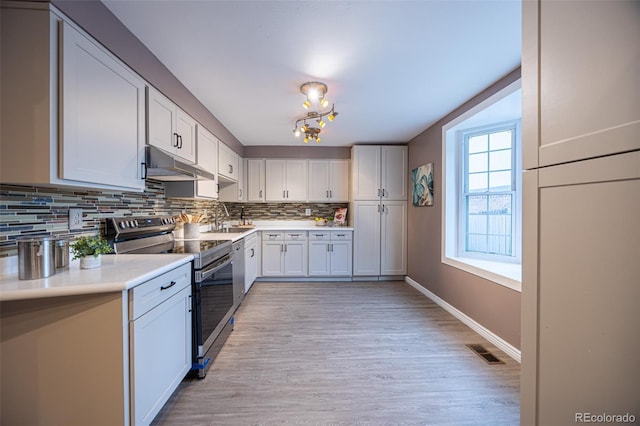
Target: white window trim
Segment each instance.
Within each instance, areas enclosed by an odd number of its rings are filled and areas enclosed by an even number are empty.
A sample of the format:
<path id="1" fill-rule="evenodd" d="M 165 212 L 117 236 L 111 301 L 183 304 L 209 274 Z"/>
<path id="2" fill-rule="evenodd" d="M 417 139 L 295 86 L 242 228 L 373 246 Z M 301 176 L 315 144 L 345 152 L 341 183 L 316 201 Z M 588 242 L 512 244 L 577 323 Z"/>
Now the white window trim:
<path id="1" fill-rule="evenodd" d="M 442 197 L 441 262 L 448 265 L 520 292 L 521 288 L 521 263 L 500 262 L 468 257 L 461 257 L 456 253 L 457 245 L 459 219 L 460 215 L 458 209 L 460 205 L 458 200 L 460 183 L 459 178 L 460 145 L 455 134 L 455 127 L 503 98 L 513 93 L 521 88 L 521 82 L 519 79 L 443 126 L 442 131 Z M 516 156 L 518 162 L 521 162 L 521 148 Z M 448 221 L 447 210 L 454 212 L 450 214 Z M 456 195 L 452 197 L 447 197 L 447 193 Z M 521 190 L 517 195 L 521 200 Z M 520 259 L 519 251 L 516 258 Z M 515 205 L 521 205 L 520 200 Z"/>

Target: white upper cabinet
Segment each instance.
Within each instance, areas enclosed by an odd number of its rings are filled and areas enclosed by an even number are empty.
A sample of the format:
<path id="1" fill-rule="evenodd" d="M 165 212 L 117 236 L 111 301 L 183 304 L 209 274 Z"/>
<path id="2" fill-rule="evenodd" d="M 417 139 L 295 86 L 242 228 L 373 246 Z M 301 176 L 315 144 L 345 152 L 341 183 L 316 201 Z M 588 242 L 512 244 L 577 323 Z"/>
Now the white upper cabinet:
<path id="1" fill-rule="evenodd" d="M 144 187 L 144 172 L 145 110 L 144 95 L 145 81 L 94 40 L 57 12 L 12 7 L 2 9 L 1 62 L 2 96 L 1 151 L 0 178 L 3 183 L 64 186 L 134 191 L 142 191 Z"/>
<path id="2" fill-rule="evenodd" d="M 546 166 L 640 149 L 640 59 L 638 43 L 640 39 L 640 15 L 638 1 L 629 0 L 610 2 L 597 1 L 580 3 L 580 8 L 575 3 L 559 1 L 523 2 L 522 86 L 523 90 L 523 130 L 524 168 Z"/>
<path id="3" fill-rule="evenodd" d="M 374 200 L 380 198 L 381 178 L 381 150 L 380 146 L 354 146 L 352 149 L 352 196 L 353 200 Z"/>
<path id="4" fill-rule="evenodd" d="M 347 202 L 349 198 L 348 190 L 349 186 L 349 160 L 309 160 L 308 195 L 308 201 L 313 202 Z"/>
<path id="5" fill-rule="evenodd" d="M 148 144 L 155 146 L 190 163 L 196 163 L 196 121 L 183 111 L 176 105 L 153 87 L 149 87 L 147 92 L 148 118 Z"/>
<path id="6" fill-rule="evenodd" d="M 352 200 L 372 200 L 376 199 L 395 200 L 407 200 L 407 180 L 408 148 L 404 146 L 353 146 L 352 151 Z"/>
<path id="7" fill-rule="evenodd" d="M 220 177 L 221 177 L 227 181 L 231 181 L 236 182 L 239 178 L 239 169 L 240 167 L 239 162 L 240 160 L 239 155 L 232 150 L 226 145 L 220 141 L 218 150 L 219 160 L 218 172 Z"/>
<path id="8" fill-rule="evenodd" d="M 201 125 L 197 125 L 197 165 L 201 168 L 215 175 L 218 173 L 218 147 L 219 141 L 214 135 Z"/>
<path id="9" fill-rule="evenodd" d="M 61 178 L 138 189 L 145 187 L 140 175 L 144 141 L 144 105 L 143 98 L 145 83 L 141 78 L 109 55 L 99 46 L 64 22 L 62 28 L 62 64 L 60 77 L 62 94 L 61 127 L 62 142 L 61 147 Z"/>
<path id="10" fill-rule="evenodd" d="M 307 201 L 307 160 L 273 160 L 267 159 L 265 163 L 266 187 L 266 201 Z"/>
<path id="11" fill-rule="evenodd" d="M 265 159 L 247 159 L 247 195 L 247 201 L 252 202 L 265 202 Z"/>

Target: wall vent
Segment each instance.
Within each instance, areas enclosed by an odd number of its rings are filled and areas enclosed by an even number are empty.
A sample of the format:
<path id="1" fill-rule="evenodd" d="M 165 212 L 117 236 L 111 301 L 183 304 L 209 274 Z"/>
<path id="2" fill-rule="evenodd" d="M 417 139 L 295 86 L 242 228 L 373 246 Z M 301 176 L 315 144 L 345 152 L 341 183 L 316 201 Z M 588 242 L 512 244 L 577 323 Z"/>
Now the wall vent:
<path id="1" fill-rule="evenodd" d="M 470 349 L 480 357 L 488 364 L 494 365 L 495 364 L 504 364 L 504 362 L 488 351 L 483 345 L 479 344 L 467 344 L 466 346 Z"/>

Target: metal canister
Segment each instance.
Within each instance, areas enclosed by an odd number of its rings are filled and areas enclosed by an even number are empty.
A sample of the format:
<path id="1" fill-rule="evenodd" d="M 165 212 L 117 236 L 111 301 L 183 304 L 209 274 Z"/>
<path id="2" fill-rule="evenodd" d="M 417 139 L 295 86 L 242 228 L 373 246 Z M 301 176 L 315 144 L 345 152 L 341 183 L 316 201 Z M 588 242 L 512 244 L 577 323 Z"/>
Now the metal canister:
<path id="1" fill-rule="evenodd" d="M 69 237 L 58 237 L 55 242 L 55 265 L 57 269 L 67 268 L 69 265 Z"/>
<path id="2" fill-rule="evenodd" d="M 26 280 L 44 278 L 54 275 L 56 273 L 55 246 L 56 238 L 50 237 L 25 237 L 17 239 L 18 247 L 19 279 Z"/>

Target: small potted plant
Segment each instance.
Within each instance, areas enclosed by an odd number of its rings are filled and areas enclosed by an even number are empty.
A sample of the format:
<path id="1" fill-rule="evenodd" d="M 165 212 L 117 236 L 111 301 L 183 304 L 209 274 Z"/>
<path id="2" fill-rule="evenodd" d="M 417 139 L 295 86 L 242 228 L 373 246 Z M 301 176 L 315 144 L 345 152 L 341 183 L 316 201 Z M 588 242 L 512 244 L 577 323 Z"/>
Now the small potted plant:
<path id="1" fill-rule="evenodd" d="M 86 269 L 97 268 L 101 266 L 101 255 L 112 253 L 113 250 L 106 240 L 97 235 L 93 236 L 82 236 L 70 245 L 72 254 L 74 260 L 80 258 L 80 269 Z"/>

